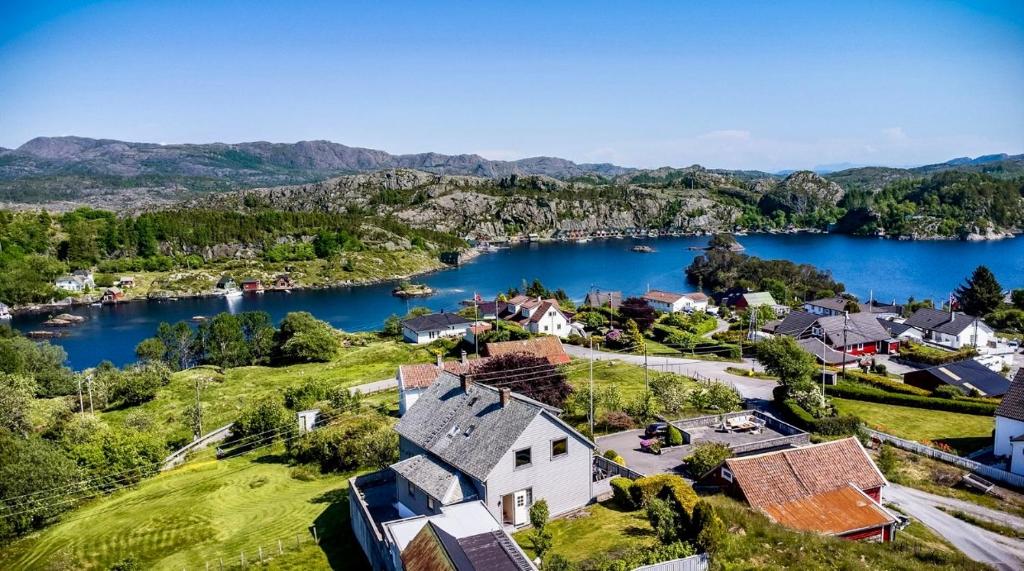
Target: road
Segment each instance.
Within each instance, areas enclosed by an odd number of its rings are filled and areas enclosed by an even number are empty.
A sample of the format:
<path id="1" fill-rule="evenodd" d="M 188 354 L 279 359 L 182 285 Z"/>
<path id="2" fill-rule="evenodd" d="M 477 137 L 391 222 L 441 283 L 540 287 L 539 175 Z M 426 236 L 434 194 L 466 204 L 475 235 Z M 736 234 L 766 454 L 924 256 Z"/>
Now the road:
<path id="1" fill-rule="evenodd" d="M 991 565 L 997 569 L 1008 570 L 1024 569 L 1024 541 L 1012 539 L 983 529 L 956 518 L 938 509 L 939 506 L 960 510 L 978 517 L 995 521 L 1024 530 L 1024 519 L 967 502 L 939 496 L 891 483 L 883 492 L 884 498 L 946 539 L 971 559 Z"/>
<path id="2" fill-rule="evenodd" d="M 388 390 L 398 388 L 397 379 L 393 378 L 382 380 L 349 387 L 350 393 L 360 392 L 364 395 Z"/>

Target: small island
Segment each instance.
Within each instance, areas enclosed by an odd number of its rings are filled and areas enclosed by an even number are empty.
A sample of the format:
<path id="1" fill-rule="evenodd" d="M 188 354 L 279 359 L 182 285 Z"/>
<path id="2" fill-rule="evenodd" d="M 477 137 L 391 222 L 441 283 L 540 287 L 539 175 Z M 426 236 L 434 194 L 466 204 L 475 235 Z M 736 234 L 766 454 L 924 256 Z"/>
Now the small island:
<path id="1" fill-rule="evenodd" d="M 392 290 L 392 295 L 403 298 L 422 297 L 426 297 L 434 294 L 434 290 L 430 287 L 424 284 L 415 284 L 407 282 L 403 282 L 397 287 Z"/>

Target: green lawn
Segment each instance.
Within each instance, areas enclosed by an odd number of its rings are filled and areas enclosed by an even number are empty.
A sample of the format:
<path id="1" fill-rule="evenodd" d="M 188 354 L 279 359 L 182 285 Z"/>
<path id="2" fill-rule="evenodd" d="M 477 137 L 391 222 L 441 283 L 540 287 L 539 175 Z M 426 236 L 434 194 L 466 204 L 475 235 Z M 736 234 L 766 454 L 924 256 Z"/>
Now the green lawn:
<path id="1" fill-rule="evenodd" d="M 557 553 L 574 562 L 578 562 L 603 554 L 610 554 L 630 548 L 656 544 L 657 540 L 643 510 L 628 512 L 622 511 L 609 501 L 587 507 L 588 515 L 571 519 L 561 519 L 552 521 L 548 526 L 552 533 L 553 541 L 552 553 Z M 514 539 L 533 559 L 534 555 L 529 537 L 533 531 L 527 530 L 514 534 Z"/>
<path id="2" fill-rule="evenodd" d="M 991 417 L 884 404 L 838 398 L 831 398 L 840 413 L 856 415 L 872 428 L 903 438 L 920 442 L 929 441 L 945 443 L 961 454 L 972 451 L 991 443 L 991 433 L 994 427 L 994 421 Z"/>
<path id="3" fill-rule="evenodd" d="M 151 419 L 159 433 L 170 440 L 188 441 L 192 436 L 183 419 L 183 410 L 195 401 L 195 379 L 203 379 L 201 398 L 204 408 L 204 431 L 208 432 L 232 422 L 247 401 L 313 380 L 323 379 L 339 386 L 351 386 L 393 377 L 401 363 L 430 362 L 433 358 L 425 349 L 395 341 L 381 341 L 362 347 L 343 348 L 336 359 L 328 363 L 316 363 L 279 367 L 244 367 L 228 369 L 222 374 L 212 367 L 202 367 L 174 374 L 170 384 L 159 391 L 155 399 L 140 406 L 101 413 L 104 420 L 116 425 L 141 412 Z"/>
<path id="4" fill-rule="evenodd" d="M 248 562 L 258 560 L 258 550 L 262 545 L 266 557 L 277 553 L 279 539 L 287 552 L 273 567 L 281 569 L 337 568 L 362 569 L 366 563 L 348 528 L 347 477 L 340 475 L 324 475 L 307 482 L 292 477 L 292 469 L 272 454 L 245 456 L 222 461 L 201 460 L 148 480 L 133 489 L 121 491 L 65 515 L 61 522 L 0 549 L 0 569 L 66 568 L 71 569 L 103 569 L 131 554 L 144 569 L 203 569 L 208 561 L 212 569 L 218 569 L 218 558 L 223 558 L 225 565 L 237 568 L 242 550 Z M 313 545 L 308 527 L 315 524 L 322 540 L 320 546 Z M 304 546 L 296 551 L 296 534 Z"/>

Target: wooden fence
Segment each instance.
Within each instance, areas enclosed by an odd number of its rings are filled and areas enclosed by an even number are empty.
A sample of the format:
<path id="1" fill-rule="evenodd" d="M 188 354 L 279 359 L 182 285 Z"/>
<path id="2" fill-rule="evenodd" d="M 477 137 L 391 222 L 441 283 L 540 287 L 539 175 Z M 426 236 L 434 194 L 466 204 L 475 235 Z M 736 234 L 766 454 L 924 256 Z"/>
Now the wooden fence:
<path id="1" fill-rule="evenodd" d="M 699 554 L 680 559 L 639 567 L 632 571 L 708 571 L 710 559 L 706 553 Z"/>
<path id="2" fill-rule="evenodd" d="M 1024 476 L 1016 474 L 966 458 L 923 445 L 919 443 L 899 438 L 889 434 L 866 428 L 866 432 L 873 438 L 880 441 L 889 443 L 899 448 L 949 463 L 989 479 L 1018 488 L 1024 489 Z"/>

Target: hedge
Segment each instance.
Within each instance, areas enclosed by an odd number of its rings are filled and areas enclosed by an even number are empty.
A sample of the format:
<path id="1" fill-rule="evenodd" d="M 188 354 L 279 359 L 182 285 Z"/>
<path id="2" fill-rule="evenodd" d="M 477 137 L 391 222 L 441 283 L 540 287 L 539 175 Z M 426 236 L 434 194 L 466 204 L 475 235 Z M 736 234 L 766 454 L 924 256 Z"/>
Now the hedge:
<path id="1" fill-rule="evenodd" d="M 978 402 L 971 400 L 935 398 L 896 393 L 846 382 L 842 382 L 838 384 L 826 387 L 827 393 L 837 397 L 878 403 L 946 411 L 985 416 L 993 416 L 997 405 L 993 403 Z"/>
<path id="2" fill-rule="evenodd" d="M 669 493 L 689 515 L 699 499 L 691 486 L 680 476 L 672 474 L 660 474 L 640 478 L 633 482 L 629 490 L 632 503 L 639 508 L 646 507 L 649 501 L 658 497 L 667 488 Z"/>
<path id="3" fill-rule="evenodd" d="M 812 433 L 829 436 L 840 436 L 853 435 L 858 432 L 862 422 L 858 417 L 851 415 L 842 415 L 834 417 L 815 418 L 793 400 L 783 400 L 780 405 L 788 415 L 791 421 L 799 427 Z"/>
<path id="4" fill-rule="evenodd" d="M 610 484 L 612 490 L 614 502 L 620 507 L 627 510 L 635 510 L 638 506 L 633 502 L 632 490 L 634 485 L 633 481 L 624 477 L 618 476 L 611 479 Z"/>
<path id="5" fill-rule="evenodd" d="M 919 396 L 930 396 L 931 392 L 925 389 L 893 380 L 883 376 L 865 373 L 853 370 L 847 370 L 845 374 L 846 379 L 873 386 L 873 387 L 888 391 Z"/>

